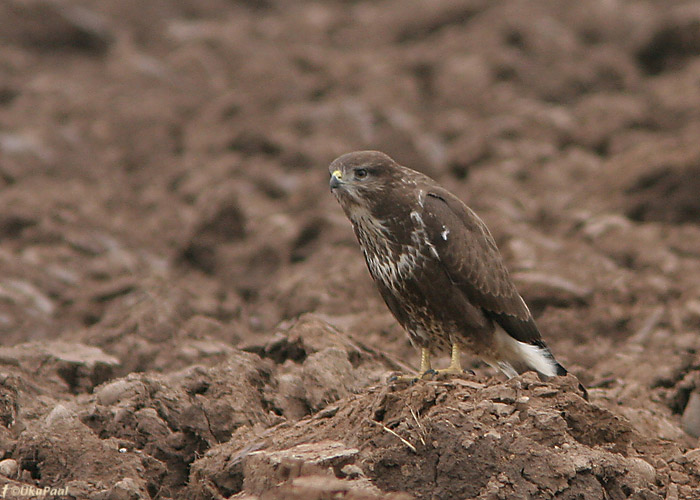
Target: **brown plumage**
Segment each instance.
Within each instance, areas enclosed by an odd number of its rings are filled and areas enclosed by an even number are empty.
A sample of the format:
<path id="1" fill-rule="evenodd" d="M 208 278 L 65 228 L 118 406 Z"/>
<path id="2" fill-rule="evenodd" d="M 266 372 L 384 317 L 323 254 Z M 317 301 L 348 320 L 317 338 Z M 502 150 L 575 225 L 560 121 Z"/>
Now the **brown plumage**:
<path id="1" fill-rule="evenodd" d="M 430 371 L 430 351 L 452 349 L 452 362 L 447 372 L 460 372 L 459 348 L 466 348 L 510 377 L 532 368 L 544 376 L 564 375 L 568 372 L 555 359 L 545 344 L 527 306 L 515 288 L 494 241 L 483 221 L 458 198 L 421 173 L 399 165 L 382 152 L 362 151 L 345 154 L 330 163 L 331 189 L 351 222 L 370 272 L 385 302 L 398 321 L 408 333 L 413 344 L 422 347 L 421 371 Z"/>

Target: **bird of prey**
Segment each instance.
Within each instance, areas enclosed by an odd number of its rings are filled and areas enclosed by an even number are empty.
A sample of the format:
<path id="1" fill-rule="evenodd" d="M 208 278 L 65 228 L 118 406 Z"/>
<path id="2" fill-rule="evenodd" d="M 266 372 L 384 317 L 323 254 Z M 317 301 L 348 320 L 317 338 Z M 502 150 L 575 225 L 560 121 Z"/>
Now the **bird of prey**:
<path id="1" fill-rule="evenodd" d="M 437 372 L 452 374 L 461 373 L 460 350 L 468 350 L 510 377 L 531 369 L 546 377 L 565 375 L 567 371 L 555 358 L 544 342 L 527 306 L 517 291 L 490 233 L 483 221 L 459 199 L 427 176 L 398 164 L 387 155 L 376 151 L 360 151 L 342 155 L 330 164 L 330 188 L 351 222 L 369 270 L 387 306 L 408 334 L 412 344 L 421 347 L 421 374 L 433 373 L 430 358 L 432 350 L 451 351 L 451 362 L 448 368 Z"/>

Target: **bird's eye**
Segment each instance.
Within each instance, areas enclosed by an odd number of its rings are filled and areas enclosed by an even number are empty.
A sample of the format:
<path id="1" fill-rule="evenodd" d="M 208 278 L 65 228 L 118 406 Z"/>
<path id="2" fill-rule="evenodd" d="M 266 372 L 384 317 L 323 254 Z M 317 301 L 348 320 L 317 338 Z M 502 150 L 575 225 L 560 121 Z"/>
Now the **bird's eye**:
<path id="1" fill-rule="evenodd" d="M 354 172 L 356 178 L 359 179 L 363 179 L 367 177 L 368 173 L 367 169 L 361 168 L 360 169 L 356 169 Z"/>

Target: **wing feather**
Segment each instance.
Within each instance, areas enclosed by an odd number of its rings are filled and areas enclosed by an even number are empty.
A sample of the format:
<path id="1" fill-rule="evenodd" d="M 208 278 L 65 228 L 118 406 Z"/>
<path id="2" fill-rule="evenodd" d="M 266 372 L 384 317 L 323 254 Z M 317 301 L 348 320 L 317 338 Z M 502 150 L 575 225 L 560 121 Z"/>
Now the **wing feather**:
<path id="1" fill-rule="evenodd" d="M 460 200 L 446 190 L 438 188 L 430 190 L 424 200 L 422 217 L 430 240 L 435 249 L 439 259 L 451 282 L 459 288 L 473 305 L 480 307 L 511 336 L 520 341 L 538 345 L 542 344 L 541 336 L 527 306 L 517 291 L 504 264 L 495 242 L 488 229 L 481 219 Z"/>

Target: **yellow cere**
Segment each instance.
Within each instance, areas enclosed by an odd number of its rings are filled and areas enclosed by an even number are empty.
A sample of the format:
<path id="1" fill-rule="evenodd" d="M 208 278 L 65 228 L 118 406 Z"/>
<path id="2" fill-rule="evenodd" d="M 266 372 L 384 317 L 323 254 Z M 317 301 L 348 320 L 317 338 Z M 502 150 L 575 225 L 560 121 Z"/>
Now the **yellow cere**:
<path id="1" fill-rule="evenodd" d="M 335 170 L 332 174 L 332 176 L 337 178 L 338 179 L 342 179 L 342 172 L 339 170 Z"/>

